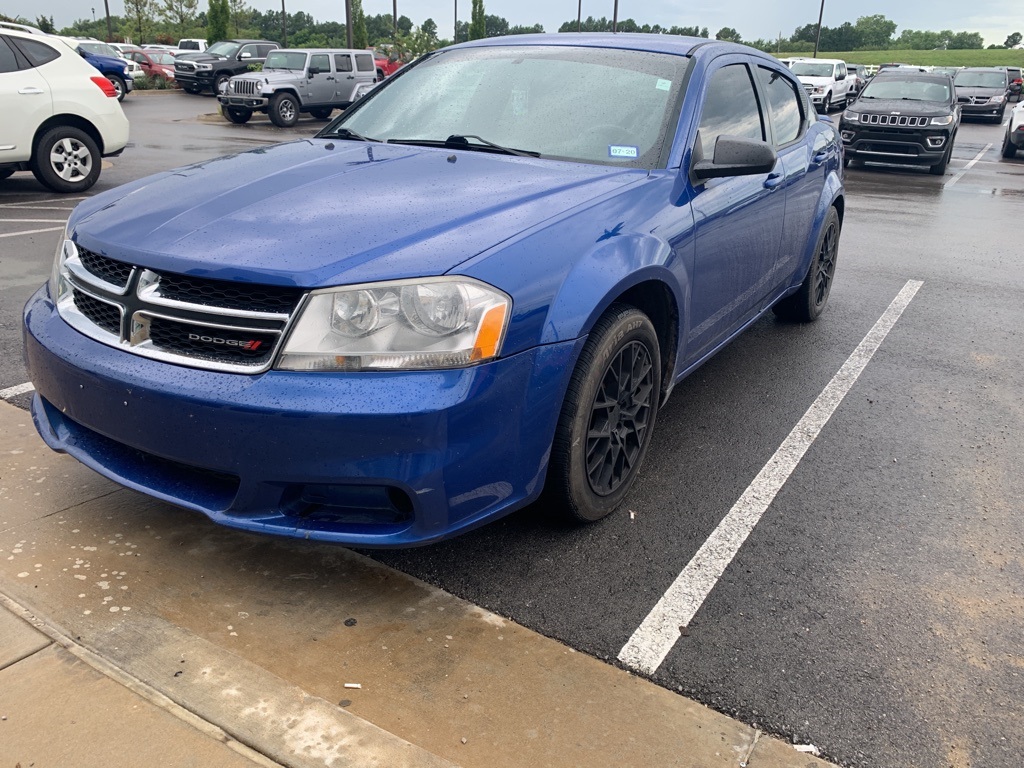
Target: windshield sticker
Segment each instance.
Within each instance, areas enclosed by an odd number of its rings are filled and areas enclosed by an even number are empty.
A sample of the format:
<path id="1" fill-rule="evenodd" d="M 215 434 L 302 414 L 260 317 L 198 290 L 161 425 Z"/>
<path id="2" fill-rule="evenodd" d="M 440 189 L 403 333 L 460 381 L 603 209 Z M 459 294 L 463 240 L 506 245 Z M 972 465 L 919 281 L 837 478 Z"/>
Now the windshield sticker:
<path id="1" fill-rule="evenodd" d="M 625 158 L 634 159 L 639 156 L 639 149 L 637 146 L 617 145 L 609 145 L 609 157 L 616 158 Z"/>
<path id="2" fill-rule="evenodd" d="M 660 90 L 669 91 L 671 87 L 671 81 L 669 80 L 658 78 L 656 85 L 656 89 Z"/>
<path id="3" fill-rule="evenodd" d="M 528 91 L 520 89 L 513 89 L 511 92 L 511 103 L 512 115 L 515 117 L 520 117 L 526 114 L 527 110 Z"/>

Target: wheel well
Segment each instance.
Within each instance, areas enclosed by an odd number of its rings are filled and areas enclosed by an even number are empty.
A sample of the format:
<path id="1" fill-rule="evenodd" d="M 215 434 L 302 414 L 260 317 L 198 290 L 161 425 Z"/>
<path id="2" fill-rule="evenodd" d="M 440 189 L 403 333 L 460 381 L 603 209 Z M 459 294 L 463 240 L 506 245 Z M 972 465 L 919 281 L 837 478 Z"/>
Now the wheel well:
<path id="1" fill-rule="evenodd" d="M 840 196 L 833 201 L 833 205 L 836 209 L 840 220 L 840 224 L 842 224 L 844 218 L 845 206 L 845 201 L 844 197 Z"/>
<path id="2" fill-rule="evenodd" d="M 33 137 L 32 154 L 34 158 L 41 136 L 52 128 L 62 126 L 70 126 L 80 129 L 89 135 L 97 145 L 102 156 L 105 151 L 103 140 L 99 132 L 91 122 L 77 115 L 69 114 L 62 114 L 50 117 L 41 124 Z"/>
<path id="3" fill-rule="evenodd" d="M 662 282 L 651 280 L 632 287 L 616 298 L 615 302 L 628 304 L 644 312 L 650 319 L 655 328 L 662 355 L 662 400 L 666 397 L 671 387 L 678 345 L 679 327 L 679 311 L 674 297 L 669 287 Z"/>

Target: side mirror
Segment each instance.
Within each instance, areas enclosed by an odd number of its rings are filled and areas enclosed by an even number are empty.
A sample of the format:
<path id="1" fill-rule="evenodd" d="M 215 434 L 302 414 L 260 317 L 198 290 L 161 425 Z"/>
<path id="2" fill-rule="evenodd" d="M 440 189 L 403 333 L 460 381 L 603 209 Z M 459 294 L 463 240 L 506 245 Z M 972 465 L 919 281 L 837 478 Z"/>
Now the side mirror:
<path id="1" fill-rule="evenodd" d="M 714 178 L 766 174 L 773 170 L 778 159 L 775 149 L 763 141 L 726 135 L 718 137 L 712 160 L 700 159 L 692 165 L 692 174 L 697 180 L 702 181 Z"/>
<path id="2" fill-rule="evenodd" d="M 315 67 L 309 67 L 307 77 L 311 78 L 319 74 L 320 74 L 320 69 Z"/>
<path id="3" fill-rule="evenodd" d="M 240 53 L 239 58 L 242 60 L 248 59 L 252 58 L 252 54 L 247 51 Z"/>
<path id="4" fill-rule="evenodd" d="M 841 75 L 837 75 L 835 79 L 837 80 L 835 81 L 841 81 L 845 80 L 846 76 L 847 75 L 843 74 Z"/>

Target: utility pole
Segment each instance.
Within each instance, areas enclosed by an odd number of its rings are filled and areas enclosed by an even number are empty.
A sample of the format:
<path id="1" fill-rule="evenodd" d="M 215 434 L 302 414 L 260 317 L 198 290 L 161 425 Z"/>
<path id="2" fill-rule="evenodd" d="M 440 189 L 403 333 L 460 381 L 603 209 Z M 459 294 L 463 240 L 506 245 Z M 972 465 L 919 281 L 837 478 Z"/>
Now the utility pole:
<path id="1" fill-rule="evenodd" d="M 615 0 L 614 4 L 613 19 L 613 33 L 617 33 L 617 27 L 618 5 L 618 0 Z"/>
<path id="2" fill-rule="evenodd" d="M 580 33 L 581 31 L 581 16 L 582 0 L 578 0 L 578 7 L 577 28 L 577 32 Z"/>
<path id="3" fill-rule="evenodd" d="M 104 3 L 106 16 L 107 38 L 107 42 L 113 42 L 112 26 L 109 8 L 109 0 L 104 0 Z"/>
<path id="4" fill-rule="evenodd" d="M 398 19 L 397 4 L 397 0 L 393 0 L 393 15 L 394 37 L 397 42 L 398 35 Z"/>
<path id="5" fill-rule="evenodd" d="M 457 31 L 458 23 L 458 0 L 454 0 L 454 24 L 453 39 L 453 43 L 458 43 Z"/>
<path id="6" fill-rule="evenodd" d="M 817 58 L 819 48 L 822 24 L 823 15 L 825 0 L 821 0 L 821 3 L 815 43 L 813 58 Z"/>
<path id="7" fill-rule="evenodd" d="M 287 47 L 287 16 L 285 6 L 285 0 L 282 0 L 281 6 L 282 8 L 282 47 Z"/>
<path id="8" fill-rule="evenodd" d="M 350 50 L 353 46 L 352 12 L 351 5 L 351 0 L 345 0 L 346 24 L 347 46 Z"/>

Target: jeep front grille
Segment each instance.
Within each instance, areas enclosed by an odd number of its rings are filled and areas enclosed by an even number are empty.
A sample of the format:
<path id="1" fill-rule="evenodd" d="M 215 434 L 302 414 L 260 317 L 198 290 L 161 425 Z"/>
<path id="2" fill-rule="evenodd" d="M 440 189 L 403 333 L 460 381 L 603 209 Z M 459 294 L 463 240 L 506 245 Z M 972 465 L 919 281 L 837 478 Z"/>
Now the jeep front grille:
<path id="1" fill-rule="evenodd" d="M 259 92 L 259 81 L 250 79 L 232 79 L 230 82 L 230 92 L 235 95 L 256 96 Z"/>
<path id="2" fill-rule="evenodd" d="M 269 369 L 305 291 L 300 288 L 248 284 L 149 270 L 66 244 L 60 271 L 60 295 L 56 299 L 59 313 L 72 327 L 94 340 L 146 357 L 208 370 L 255 373 Z"/>
<path id="3" fill-rule="evenodd" d="M 860 121 L 862 124 L 877 125 L 888 125 L 902 127 L 923 127 L 927 125 L 930 118 L 898 115 L 862 114 Z"/>

